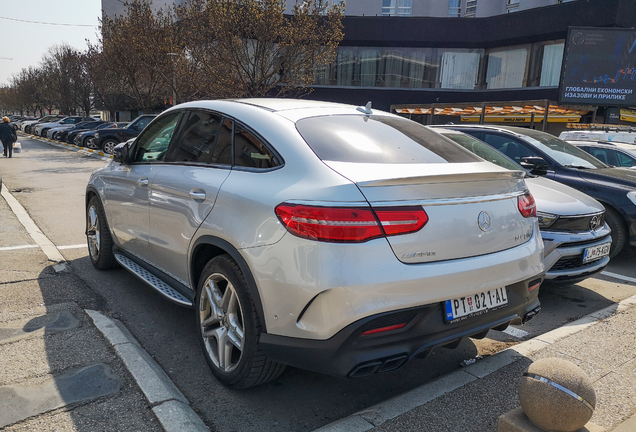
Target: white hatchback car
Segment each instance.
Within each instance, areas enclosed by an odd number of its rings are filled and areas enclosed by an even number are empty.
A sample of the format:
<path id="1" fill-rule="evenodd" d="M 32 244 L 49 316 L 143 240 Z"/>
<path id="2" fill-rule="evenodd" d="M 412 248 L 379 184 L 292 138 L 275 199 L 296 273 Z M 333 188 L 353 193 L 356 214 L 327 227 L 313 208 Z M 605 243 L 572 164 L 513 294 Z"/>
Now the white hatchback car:
<path id="1" fill-rule="evenodd" d="M 248 99 L 191 102 L 173 107 L 153 120 L 138 137 L 117 147 L 113 161 L 91 175 L 86 194 L 87 230 L 90 259 L 101 270 L 120 264 L 173 301 L 195 308 L 199 339 L 211 371 L 227 386 L 245 388 L 275 379 L 287 365 L 353 378 L 397 369 L 414 356 L 425 357 L 434 347 L 455 344 L 467 336 L 482 337 L 490 330 L 525 322 L 539 312 L 538 288 L 544 277 L 543 246 L 538 229 L 535 205 L 520 171 L 509 171 L 482 160 L 460 146 L 415 122 L 370 108 L 320 102 L 283 99 Z"/>

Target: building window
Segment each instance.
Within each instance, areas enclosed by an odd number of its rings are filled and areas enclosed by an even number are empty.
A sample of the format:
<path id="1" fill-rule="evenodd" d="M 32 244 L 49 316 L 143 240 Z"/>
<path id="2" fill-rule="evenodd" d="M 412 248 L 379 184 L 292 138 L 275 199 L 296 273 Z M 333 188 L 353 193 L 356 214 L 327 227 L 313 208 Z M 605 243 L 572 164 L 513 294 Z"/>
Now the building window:
<path id="1" fill-rule="evenodd" d="M 547 45 L 543 47 L 543 54 L 540 81 L 540 86 L 558 86 L 559 84 L 561 68 L 564 51 L 564 43 L 559 44 Z"/>
<path id="2" fill-rule="evenodd" d="M 440 74 L 441 88 L 448 89 L 459 89 L 474 90 L 477 82 L 478 73 L 481 54 L 477 52 L 460 52 L 448 51 L 442 53 L 440 64 Z"/>
<path id="3" fill-rule="evenodd" d="M 405 16 L 407 17 L 412 15 L 412 0 L 398 0 L 398 5 L 397 16 Z"/>
<path id="4" fill-rule="evenodd" d="M 412 16 L 412 0 L 382 0 L 382 16 Z"/>
<path id="5" fill-rule="evenodd" d="M 569 2 L 574 1 L 576 0 L 558 0 L 559 5 L 560 4 Z"/>
<path id="6" fill-rule="evenodd" d="M 466 5 L 466 12 L 465 16 L 468 17 L 475 17 L 476 15 L 477 4 L 477 0 L 467 0 Z"/>
<path id="7" fill-rule="evenodd" d="M 449 4 L 448 15 L 450 17 L 460 17 L 461 15 L 461 0 L 449 0 Z"/>
<path id="8" fill-rule="evenodd" d="M 525 87 L 528 53 L 528 48 L 504 50 L 496 52 L 488 53 L 488 62 L 486 74 L 487 89 L 518 88 Z"/>
<path id="9" fill-rule="evenodd" d="M 519 0 L 507 0 L 507 13 L 515 12 L 519 10 Z"/>

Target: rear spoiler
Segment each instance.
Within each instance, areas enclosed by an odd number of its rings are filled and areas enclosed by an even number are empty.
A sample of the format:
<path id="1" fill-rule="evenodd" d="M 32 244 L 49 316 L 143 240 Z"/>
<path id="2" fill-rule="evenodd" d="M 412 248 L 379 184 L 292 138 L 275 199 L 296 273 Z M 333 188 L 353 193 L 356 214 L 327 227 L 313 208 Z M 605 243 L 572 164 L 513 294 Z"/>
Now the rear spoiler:
<path id="1" fill-rule="evenodd" d="M 404 185 L 427 184 L 452 183 L 469 182 L 495 180 L 523 179 L 527 173 L 521 171 L 508 171 L 504 172 L 483 172 L 467 174 L 446 174 L 425 176 L 407 177 L 361 182 L 357 184 L 361 187 L 399 186 Z"/>
<path id="2" fill-rule="evenodd" d="M 488 162 L 452 163 L 417 164 L 378 164 L 343 162 L 325 161 L 324 163 L 335 171 L 361 187 L 373 187 L 429 184 L 469 182 L 495 180 L 516 180 L 525 178 L 527 174 L 524 170 L 508 170 L 494 165 Z"/>

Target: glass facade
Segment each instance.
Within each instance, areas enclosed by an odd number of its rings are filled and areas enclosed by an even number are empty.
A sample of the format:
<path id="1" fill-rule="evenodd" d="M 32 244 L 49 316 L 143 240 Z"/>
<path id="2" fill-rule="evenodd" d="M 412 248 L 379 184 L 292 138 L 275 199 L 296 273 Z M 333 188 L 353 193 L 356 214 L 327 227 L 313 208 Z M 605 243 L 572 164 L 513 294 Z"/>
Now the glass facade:
<path id="1" fill-rule="evenodd" d="M 533 87 L 553 87 L 558 86 L 563 55 L 564 40 L 489 49 L 367 47 L 351 47 L 339 46 L 335 63 L 317 68 L 314 73 L 315 86 L 372 87 L 394 88 L 475 90 L 492 89 L 509 89 Z"/>

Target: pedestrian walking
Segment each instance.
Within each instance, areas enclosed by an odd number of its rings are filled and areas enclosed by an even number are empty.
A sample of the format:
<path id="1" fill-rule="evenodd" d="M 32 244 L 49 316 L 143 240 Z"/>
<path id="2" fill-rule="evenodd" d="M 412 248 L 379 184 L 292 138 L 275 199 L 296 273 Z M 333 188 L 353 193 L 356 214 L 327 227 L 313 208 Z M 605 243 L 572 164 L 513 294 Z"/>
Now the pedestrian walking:
<path id="1" fill-rule="evenodd" d="M 17 141 L 17 135 L 14 128 L 10 123 L 10 119 L 6 116 L 2 118 L 2 122 L 0 125 L 0 141 L 2 142 L 4 149 L 3 153 L 5 157 L 11 158 L 13 153 L 13 143 Z"/>

